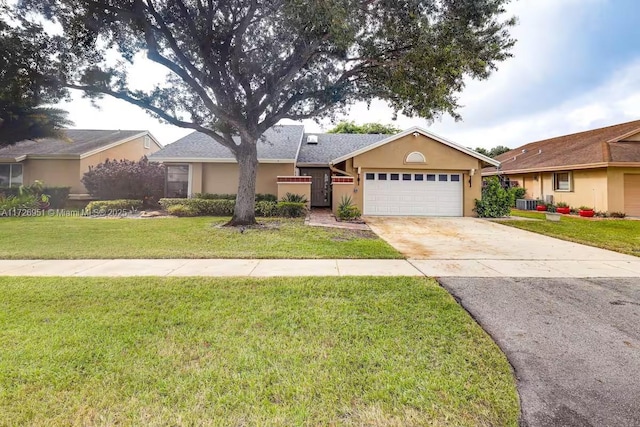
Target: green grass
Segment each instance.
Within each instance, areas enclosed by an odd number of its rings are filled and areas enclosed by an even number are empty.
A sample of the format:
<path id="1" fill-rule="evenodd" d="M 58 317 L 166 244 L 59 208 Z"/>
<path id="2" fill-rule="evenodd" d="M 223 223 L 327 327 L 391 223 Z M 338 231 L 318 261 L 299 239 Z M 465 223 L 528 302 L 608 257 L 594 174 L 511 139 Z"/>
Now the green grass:
<path id="1" fill-rule="evenodd" d="M 206 218 L 109 219 L 76 217 L 39 217 L 35 218 L 0 218 L 2 230 L 0 234 L 0 259 L 88 259 L 123 258 L 327 258 L 370 258 L 377 259 L 402 258 L 401 254 L 371 232 L 305 226 L 302 219 L 260 219 L 266 228 L 248 228 L 243 234 L 234 228 L 219 227 L 229 218 Z"/>
<path id="2" fill-rule="evenodd" d="M 254 425 L 292 426 L 299 425 L 439 426 L 448 425 L 517 426 L 519 412 L 518 399 L 509 363 L 491 339 L 455 301 L 432 280 L 413 278 L 358 278 L 196 279 L 138 278 L 114 279 L 60 278 L 0 278 L 0 426 L 138 425 L 215 426 Z"/>
<path id="3" fill-rule="evenodd" d="M 567 216 L 562 216 L 560 222 L 545 221 L 545 213 L 518 211 L 513 211 L 511 215 L 543 220 L 541 221 L 498 221 L 502 224 L 562 239 L 636 256 L 640 256 L 640 221 L 612 219 L 601 219 L 590 220 Z"/>

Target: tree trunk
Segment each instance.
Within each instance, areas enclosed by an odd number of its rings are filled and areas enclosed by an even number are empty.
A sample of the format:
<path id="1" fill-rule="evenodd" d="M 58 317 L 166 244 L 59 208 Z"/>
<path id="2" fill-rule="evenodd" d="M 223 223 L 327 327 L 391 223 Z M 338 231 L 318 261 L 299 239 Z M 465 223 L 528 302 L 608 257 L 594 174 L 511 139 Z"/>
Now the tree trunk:
<path id="1" fill-rule="evenodd" d="M 257 169 L 258 165 L 256 141 L 249 141 L 243 140 L 241 146 L 239 146 L 236 155 L 239 171 L 239 181 L 236 201 L 232 220 L 226 225 L 233 226 L 252 225 L 256 223 L 255 216 L 255 196 Z"/>

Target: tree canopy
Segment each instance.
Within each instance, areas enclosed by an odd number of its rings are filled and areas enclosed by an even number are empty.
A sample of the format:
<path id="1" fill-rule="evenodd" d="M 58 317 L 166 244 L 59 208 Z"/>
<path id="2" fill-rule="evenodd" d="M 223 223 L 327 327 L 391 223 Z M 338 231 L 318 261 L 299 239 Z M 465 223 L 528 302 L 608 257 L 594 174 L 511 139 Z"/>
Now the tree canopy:
<path id="1" fill-rule="evenodd" d="M 335 127 L 328 131 L 328 133 L 341 134 L 385 134 L 390 135 L 399 133 L 402 130 L 392 125 L 386 125 L 379 123 L 366 123 L 359 125 L 352 121 L 344 121 L 337 124 Z"/>
<path id="2" fill-rule="evenodd" d="M 40 25 L 23 21 L 14 15 L 5 7 L 0 7 L 0 80 L 0 146 L 12 144 L 23 139 L 58 136 L 60 128 L 72 124 L 67 118 L 67 112 L 58 108 L 46 107 L 42 105 L 56 103 L 66 94 L 66 90 L 56 83 L 54 61 L 55 50 Z M 8 25 L 6 17 L 21 23 L 19 25 Z"/>
<path id="3" fill-rule="evenodd" d="M 513 43 L 508 31 L 515 19 L 504 17 L 504 6 L 509 0 L 286 0 L 20 0 L 19 9 L 28 16 L 42 16 L 57 23 L 62 34 L 55 37 L 57 77 L 61 86 L 81 90 L 93 98 L 107 94 L 142 107 L 155 116 L 175 125 L 203 132 L 233 152 L 240 167 L 237 204 L 232 224 L 253 223 L 255 183 L 257 164 L 257 141 L 265 131 L 283 119 L 299 120 L 340 114 L 350 103 L 378 98 L 387 101 L 396 112 L 431 119 L 445 112 L 458 119 L 456 94 L 464 88 L 465 78 L 486 79 L 499 62 L 505 60 Z M 139 52 L 168 71 L 167 79 L 146 92 L 130 85 L 128 75 L 133 58 Z M 233 142 L 233 135 L 239 135 L 240 143 Z"/>
<path id="4" fill-rule="evenodd" d="M 504 153 L 513 150 L 510 148 L 502 145 L 498 145 L 498 146 L 488 149 L 482 147 L 478 147 L 473 151 L 475 151 L 486 156 L 491 158 L 495 158 Z"/>

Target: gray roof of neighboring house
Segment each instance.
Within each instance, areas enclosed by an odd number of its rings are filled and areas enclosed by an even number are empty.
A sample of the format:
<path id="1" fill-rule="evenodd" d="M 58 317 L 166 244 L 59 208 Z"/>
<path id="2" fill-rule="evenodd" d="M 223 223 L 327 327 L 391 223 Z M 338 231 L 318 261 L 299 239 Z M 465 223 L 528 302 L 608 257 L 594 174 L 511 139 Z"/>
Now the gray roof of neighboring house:
<path id="1" fill-rule="evenodd" d="M 147 132 L 143 130 L 90 130 L 68 129 L 64 131 L 68 140 L 56 138 L 48 138 L 33 140 L 25 140 L 6 147 L 0 148 L 0 158 L 17 157 L 28 155 L 39 156 L 54 156 L 58 155 L 65 156 L 78 156 L 101 148 L 109 145 Z"/>
<path id="2" fill-rule="evenodd" d="M 231 151 L 205 134 L 198 132 L 194 132 L 166 146 L 161 150 L 148 157 L 151 159 L 223 159 L 236 160 Z M 304 132 L 304 127 L 300 125 L 277 125 L 266 131 L 258 142 L 258 158 L 262 159 L 295 161 L 298 148 Z M 234 140 L 239 141 L 239 137 L 234 137 Z"/>
<path id="3" fill-rule="evenodd" d="M 303 141 L 298 158 L 298 163 L 303 164 L 327 164 L 333 160 L 349 154 L 388 138 L 392 135 L 370 134 L 319 134 L 309 133 L 304 135 Z M 310 135 L 317 136 L 318 144 L 309 144 L 307 140 Z"/>

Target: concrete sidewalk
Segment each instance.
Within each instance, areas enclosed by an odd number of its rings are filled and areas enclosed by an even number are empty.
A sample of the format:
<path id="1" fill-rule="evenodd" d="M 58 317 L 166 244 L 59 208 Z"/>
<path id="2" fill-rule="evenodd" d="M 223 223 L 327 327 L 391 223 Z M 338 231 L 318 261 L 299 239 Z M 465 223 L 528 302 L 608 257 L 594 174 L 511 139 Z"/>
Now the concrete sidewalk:
<path id="1" fill-rule="evenodd" d="M 66 276 L 89 277 L 156 276 L 209 276 L 232 277 L 311 276 L 417 276 L 440 277 L 520 277 L 553 278 L 589 278 L 640 277 L 640 258 L 630 257 L 619 260 L 465 260 L 460 259 L 450 260 L 295 260 L 269 259 L 262 260 L 246 259 L 175 259 L 57 260 L 0 260 L 0 276 Z"/>

